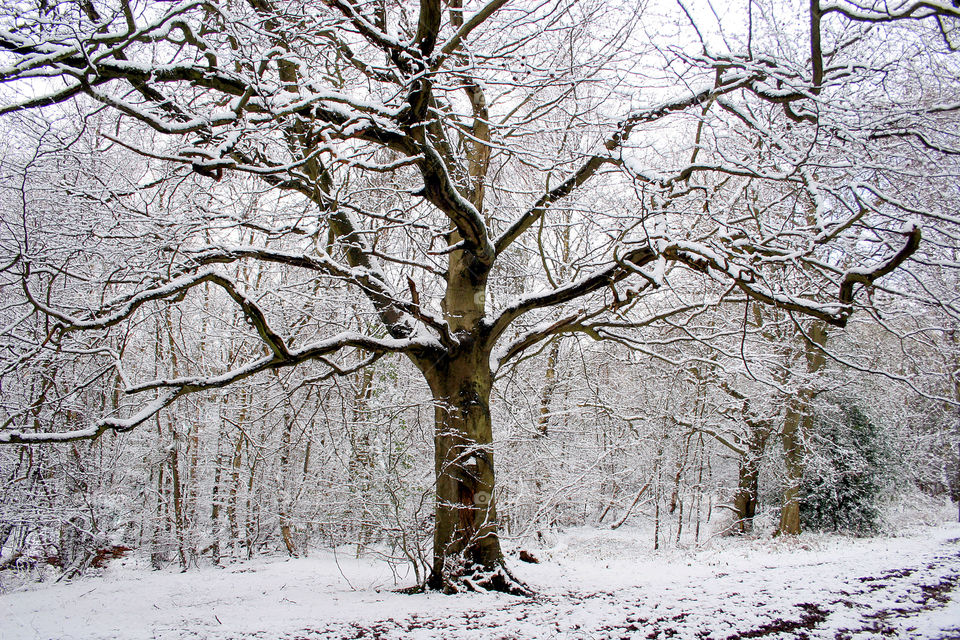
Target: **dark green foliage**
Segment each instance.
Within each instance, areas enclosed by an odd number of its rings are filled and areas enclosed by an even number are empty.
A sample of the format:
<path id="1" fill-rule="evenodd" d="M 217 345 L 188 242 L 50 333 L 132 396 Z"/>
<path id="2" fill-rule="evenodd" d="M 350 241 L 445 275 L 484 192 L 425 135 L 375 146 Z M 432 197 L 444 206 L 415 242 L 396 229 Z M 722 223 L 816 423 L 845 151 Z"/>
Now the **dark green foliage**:
<path id="1" fill-rule="evenodd" d="M 802 527 L 806 530 L 833 531 L 857 534 L 875 533 L 879 529 L 881 521 L 879 503 L 884 483 L 886 454 L 879 429 L 857 406 L 832 407 L 818 416 L 814 433 L 809 435 L 809 452 L 801 492 L 800 514 Z"/>

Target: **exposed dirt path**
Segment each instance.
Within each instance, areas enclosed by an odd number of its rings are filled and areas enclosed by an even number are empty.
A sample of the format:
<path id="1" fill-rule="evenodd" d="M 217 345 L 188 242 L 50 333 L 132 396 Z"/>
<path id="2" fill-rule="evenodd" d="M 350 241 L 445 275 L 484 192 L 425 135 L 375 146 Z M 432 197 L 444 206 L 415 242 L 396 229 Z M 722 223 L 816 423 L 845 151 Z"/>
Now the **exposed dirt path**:
<path id="1" fill-rule="evenodd" d="M 831 638 L 837 640 L 848 640 L 859 637 L 926 638 L 925 632 L 911 624 L 911 620 L 926 612 L 941 608 L 949 602 L 960 585 L 960 538 L 947 541 L 943 552 L 921 567 L 890 570 L 877 575 L 853 576 L 847 582 L 849 587 L 834 591 L 827 601 L 794 603 L 779 616 L 755 626 L 723 636 L 700 632 L 692 636 L 682 632 L 677 623 L 688 617 L 684 614 L 667 619 L 637 620 L 603 630 L 610 632 L 610 637 L 639 637 L 654 639 L 680 637 L 740 639 L 757 638 Z M 953 640 L 960 639 L 960 617 L 954 628 L 945 630 L 936 637 Z M 618 636 L 617 629 L 629 632 Z M 727 594 L 733 599 L 738 594 Z"/>

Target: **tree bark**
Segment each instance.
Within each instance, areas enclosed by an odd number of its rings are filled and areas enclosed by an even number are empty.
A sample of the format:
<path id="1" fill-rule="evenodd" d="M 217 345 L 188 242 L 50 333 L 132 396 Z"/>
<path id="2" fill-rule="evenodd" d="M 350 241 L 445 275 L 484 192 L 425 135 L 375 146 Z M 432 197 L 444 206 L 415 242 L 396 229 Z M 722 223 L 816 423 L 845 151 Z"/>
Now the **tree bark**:
<path id="1" fill-rule="evenodd" d="M 777 535 L 796 535 L 801 532 L 800 513 L 800 487 L 804 473 L 805 435 L 811 430 L 813 422 L 812 401 L 816 395 L 816 390 L 809 384 L 799 389 L 789 400 L 786 408 L 782 438 L 787 485 L 784 492 L 782 512 Z M 816 322 L 811 325 L 807 336 L 803 337 L 808 377 L 817 374 L 826 363 L 822 350 L 828 338 L 826 326 L 821 322 Z"/>
<path id="2" fill-rule="evenodd" d="M 772 421 L 748 420 L 749 433 L 745 441 L 746 449 L 741 456 L 739 463 L 737 492 L 734 499 L 734 507 L 737 520 L 734 524 L 733 530 L 737 533 L 746 535 L 752 532 L 758 504 L 760 467 L 767 441 L 772 429 Z"/>
<path id="3" fill-rule="evenodd" d="M 499 540 L 494 477 L 493 426 L 490 414 L 490 393 L 493 383 L 489 352 L 478 321 L 471 329 L 458 334 L 459 344 L 456 348 L 442 351 L 418 363 L 434 397 L 434 458 L 436 478 L 436 526 L 434 531 L 433 564 L 427 587 L 449 593 L 460 591 L 491 590 L 522 594 L 529 593 L 526 587 L 512 576 L 505 566 Z M 455 306 L 462 312 L 465 305 L 460 301 Z M 483 300 L 480 296 L 469 294 L 472 300 Z"/>
<path id="4" fill-rule="evenodd" d="M 442 358 L 424 372 L 432 392 L 435 405 L 436 522 L 432 571 L 427 583 L 428 587 L 446 592 L 469 590 L 492 590 L 520 593 L 528 592 L 506 569 L 499 541 L 495 498 L 494 454 L 492 444 L 492 423 L 489 405 L 492 378 L 487 349 L 469 346 L 459 354 Z"/>
<path id="5" fill-rule="evenodd" d="M 167 460 L 170 470 L 172 497 L 172 521 L 179 562 L 182 571 L 186 571 L 188 567 L 188 560 L 186 548 L 184 513 L 184 493 L 180 473 L 180 458 L 179 454 L 180 436 L 170 419 L 168 425 L 172 442 Z"/>
<path id="6" fill-rule="evenodd" d="M 239 505 L 239 496 L 241 484 L 240 471 L 241 469 L 244 433 L 238 432 L 230 460 L 230 486 L 227 501 L 227 516 L 229 536 L 229 546 L 233 555 L 237 554 L 239 543 L 240 533 L 238 509 Z"/>
<path id="7" fill-rule="evenodd" d="M 737 519 L 733 529 L 738 533 L 749 534 L 753 529 L 753 521 L 756 514 L 757 498 L 759 487 L 759 461 L 749 452 L 740 461 L 739 467 L 737 492 L 734 501 L 734 507 Z"/>
<path id="8" fill-rule="evenodd" d="M 281 536 L 288 553 L 292 557 L 299 557 L 299 552 L 296 546 L 293 533 L 293 525 L 290 520 L 289 513 L 292 509 L 290 481 L 290 466 L 292 433 L 294 418 L 286 413 L 283 417 L 283 429 L 281 435 L 281 445 L 279 455 L 279 495 L 277 499 L 279 525 Z"/>
<path id="9" fill-rule="evenodd" d="M 806 406 L 804 395 L 801 391 L 796 397 L 791 399 L 787 406 L 782 435 L 785 468 L 787 480 L 784 492 L 780 523 L 777 531 L 778 535 L 797 535 L 801 532 L 799 495 L 801 482 L 803 474 L 803 461 L 804 453 L 802 428 L 805 414 L 809 410 Z"/>
<path id="10" fill-rule="evenodd" d="M 226 438 L 221 426 L 221 431 L 217 441 L 213 480 L 211 492 L 211 535 L 212 541 L 209 547 L 211 554 L 211 560 L 213 564 L 219 566 L 221 561 L 220 534 L 221 530 L 221 485 L 225 462 L 225 456 L 222 449 L 223 443 Z"/>
<path id="11" fill-rule="evenodd" d="M 540 414 L 536 434 L 538 436 L 545 436 L 549 435 L 549 431 L 551 408 L 552 400 L 557 386 L 556 375 L 556 369 L 558 364 L 560 343 L 559 340 L 554 340 L 549 350 L 544 378 L 545 380 L 541 398 Z"/>

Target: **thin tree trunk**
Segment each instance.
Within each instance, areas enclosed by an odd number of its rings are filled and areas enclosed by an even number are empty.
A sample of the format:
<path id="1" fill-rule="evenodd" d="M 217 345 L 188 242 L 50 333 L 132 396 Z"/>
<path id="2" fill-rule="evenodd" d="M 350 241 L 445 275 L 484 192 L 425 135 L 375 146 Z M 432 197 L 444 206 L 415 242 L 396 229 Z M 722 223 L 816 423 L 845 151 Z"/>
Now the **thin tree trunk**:
<path id="1" fill-rule="evenodd" d="M 540 413 L 536 435 L 544 437 L 549 435 L 550 414 L 551 412 L 550 408 L 557 384 L 556 377 L 556 371 L 559 354 L 560 344 L 559 338 L 552 342 L 547 359 L 545 374 L 544 386 L 542 391 Z"/>
<path id="2" fill-rule="evenodd" d="M 661 507 L 663 476 L 663 446 L 662 439 L 660 439 L 656 461 L 654 492 L 654 550 L 659 550 L 661 519 Z"/>
<path id="3" fill-rule="evenodd" d="M 234 446 L 231 460 L 230 483 L 230 489 L 227 502 L 227 516 L 231 549 L 234 553 L 238 545 L 240 536 L 239 529 L 239 517 L 238 512 L 240 483 L 240 474 L 244 436 L 242 432 L 238 432 Z"/>
<path id="4" fill-rule="evenodd" d="M 252 442 L 248 439 L 247 444 L 248 453 L 247 458 L 250 463 L 246 486 L 246 492 L 245 509 L 246 513 L 245 530 L 245 541 L 248 559 L 252 558 L 255 545 L 259 538 L 260 526 L 259 502 L 255 499 L 254 488 L 256 484 L 256 479 L 259 456 L 250 454 L 250 449 Z"/>
<path id="5" fill-rule="evenodd" d="M 633 501 L 619 520 L 611 526 L 611 529 L 616 529 L 623 525 L 632 513 L 633 510 L 639 502 L 641 498 L 650 487 L 652 482 L 648 481 L 641 488 L 637 493 Z"/>
<path id="6" fill-rule="evenodd" d="M 171 439 L 167 460 L 170 467 L 172 502 L 172 523 L 179 561 L 182 570 L 186 571 L 188 567 L 187 553 L 185 547 L 185 522 L 184 517 L 185 507 L 184 503 L 185 497 L 180 472 L 180 436 L 172 416 L 168 416 L 167 421 L 169 434 Z M 174 329 L 170 309 L 166 310 L 164 317 L 171 372 L 175 378 L 179 372 L 176 344 L 174 340 Z"/>
<path id="7" fill-rule="evenodd" d="M 156 467 L 156 516 L 153 526 L 151 541 L 151 565 L 153 569 L 158 570 L 162 568 L 166 559 L 164 554 L 161 549 L 161 535 L 163 528 L 163 523 L 167 522 L 165 504 L 166 506 L 164 467 L 165 469 L 164 459 Z M 162 438 L 162 432 L 159 420 L 157 422 L 159 436 Z"/>
<path id="8" fill-rule="evenodd" d="M 157 438 L 156 445 L 159 449 L 161 454 L 155 467 L 156 472 L 155 511 L 156 516 L 153 523 L 150 544 L 151 549 L 150 558 L 152 569 L 157 570 L 162 568 L 166 560 L 166 555 L 161 548 L 162 542 L 161 538 L 163 530 L 168 526 L 167 512 L 166 485 L 164 472 L 167 460 L 166 450 L 163 446 L 164 436 L 162 422 L 159 415 L 156 420 L 156 432 Z M 154 349 L 154 376 L 159 375 L 159 363 L 163 361 L 163 346 L 161 326 L 157 321 L 156 328 L 156 339 Z"/>
<path id="9" fill-rule="evenodd" d="M 180 566 L 182 570 L 186 571 L 188 567 L 188 561 L 185 547 L 184 530 L 184 499 L 179 469 L 179 436 L 171 420 L 169 424 L 170 435 L 173 441 L 169 451 L 168 461 L 171 474 L 172 506 L 172 521 Z"/>
<path id="10" fill-rule="evenodd" d="M 364 546 L 370 543 L 374 533 L 372 524 L 368 516 L 373 480 L 374 464 L 369 433 L 371 414 L 369 405 L 372 398 L 375 368 L 370 365 L 359 374 L 359 388 L 354 392 L 352 414 L 352 424 L 350 428 L 350 441 L 351 447 L 349 464 L 350 478 L 349 487 L 354 496 L 355 504 L 359 507 L 357 539 L 357 550 L 358 558 Z"/>
<path id="11" fill-rule="evenodd" d="M 214 470 L 213 484 L 211 491 L 211 532 L 212 542 L 209 547 L 211 554 L 211 560 L 215 565 L 219 565 L 221 561 L 220 534 L 221 528 L 221 499 L 220 494 L 224 463 L 225 462 L 222 447 L 222 431 L 221 438 L 218 438 Z"/>
<path id="12" fill-rule="evenodd" d="M 281 442 L 279 466 L 280 476 L 280 494 L 278 498 L 278 517 L 282 540 L 290 556 L 295 557 L 299 556 L 292 532 L 292 526 L 289 520 L 288 512 L 290 505 L 289 469 L 290 465 L 292 430 L 294 421 L 291 416 L 285 414 L 283 430 L 281 436 Z"/>

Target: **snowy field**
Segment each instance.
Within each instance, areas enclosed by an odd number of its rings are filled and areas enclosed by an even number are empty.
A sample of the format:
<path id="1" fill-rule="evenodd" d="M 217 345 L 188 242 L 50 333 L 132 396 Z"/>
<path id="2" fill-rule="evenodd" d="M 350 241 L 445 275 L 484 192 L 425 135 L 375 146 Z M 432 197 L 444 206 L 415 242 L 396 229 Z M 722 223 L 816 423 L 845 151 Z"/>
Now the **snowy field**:
<path id="1" fill-rule="evenodd" d="M 437 595 L 394 594 L 395 581 L 388 567 L 374 561 L 324 552 L 309 558 L 262 560 L 184 572 L 145 570 L 134 560 L 116 561 L 100 575 L 65 583 L 47 582 L 16 587 L 6 583 L 0 599 L 0 639 L 272 639 L 304 640 L 324 638 L 792 638 L 960 638 L 960 524 L 914 528 L 907 536 L 860 539 L 808 534 L 794 541 L 716 539 L 703 549 L 653 554 L 633 531 L 569 530 L 549 549 L 533 550 L 543 562 L 534 565 L 510 558 L 515 573 L 539 592 L 533 599 L 491 594 Z"/>

